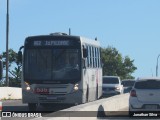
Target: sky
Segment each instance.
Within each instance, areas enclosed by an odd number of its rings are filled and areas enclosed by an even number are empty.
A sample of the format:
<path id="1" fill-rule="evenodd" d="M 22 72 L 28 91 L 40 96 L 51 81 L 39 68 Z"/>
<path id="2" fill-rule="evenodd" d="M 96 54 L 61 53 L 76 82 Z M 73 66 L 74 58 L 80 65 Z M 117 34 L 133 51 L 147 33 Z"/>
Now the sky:
<path id="1" fill-rule="evenodd" d="M 9 47 L 18 52 L 20 46 L 22 46 L 26 37 L 36 35 L 47 35 L 51 33 L 58 32 L 63 32 L 68 33 L 70 27 L 71 29 L 71 34 L 74 35 L 82 36 L 93 39 L 97 37 L 101 44 L 103 48 L 110 46 L 114 47 L 121 53 L 123 57 L 129 56 L 131 60 L 134 60 L 134 65 L 138 68 L 132 75 L 136 77 L 156 76 L 156 65 L 157 57 L 160 53 L 160 0 L 9 0 Z M 6 50 L 6 13 L 7 5 L 6 0 L 0 0 L 0 54 Z M 158 72 L 160 75 L 160 68 Z"/>

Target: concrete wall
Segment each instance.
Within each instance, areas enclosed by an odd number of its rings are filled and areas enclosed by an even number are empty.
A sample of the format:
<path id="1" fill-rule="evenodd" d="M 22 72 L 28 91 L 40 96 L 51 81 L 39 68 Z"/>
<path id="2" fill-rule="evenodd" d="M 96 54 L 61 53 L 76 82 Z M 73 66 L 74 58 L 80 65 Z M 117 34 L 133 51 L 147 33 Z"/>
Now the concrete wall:
<path id="1" fill-rule="evenodd" d="M 0 100 L 3 99 L 22 99 L 22 89 L 21 88 L 13 87 L 0 87 Z"/>
<path id="2" fill-rule="evenodd" d="M 107 98 L 102 99 L 92 102 L 87 103 L 85 104 L 79 105 L 66 109 L 53 113 L 46 115 L 50 117 L 45 117 L 46 120 L 79 120 L 86 119 L 97 120 L 97 118 L 101 118 L 106 116 L 107 115 L 116 115 L 114 114 L 118 111 L 124 111 L 124 108 L 128 108 L 129 104 L 129 94 L 127 93 L 128 94 L 119 95 Z M 36 118 L 38 119 L 33 119 L 36 120 L 41 120 L 45 118 Z"/>

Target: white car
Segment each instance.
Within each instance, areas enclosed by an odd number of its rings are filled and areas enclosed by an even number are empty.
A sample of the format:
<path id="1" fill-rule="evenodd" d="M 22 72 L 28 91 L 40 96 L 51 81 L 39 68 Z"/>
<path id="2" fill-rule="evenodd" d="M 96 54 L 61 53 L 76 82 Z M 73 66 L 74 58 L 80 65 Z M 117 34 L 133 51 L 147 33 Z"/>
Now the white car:
<path id="1" fill-rule="evenodd" d="M 121 85 L 121 82 L 120 77 L 116 76 L 103 76 L 103 85 L 102 83 L 103 96 L 108 96 L 112 95 L 123 94 L 123 85 Z"/>
<path id="2" fill-rule="evenodd" d="M 132 113 L 130 112 L 143 111 L 160 111 L 160 78 L 156 78 L 150 77 L 152 78 L 140 78 L 136 80 L 134 85 L 131 91 L 130 90 L 129 105 L 129 112 Z"/>
<path id="3" fill-rule="evenodd" d="M 135 80 L 133 79 L 124 79 L 126 80 L 122 80 L 122 82 L 121 82 L 124 88 L 124 93 L 129 93 L 133 86 L 135 82 Z"/>

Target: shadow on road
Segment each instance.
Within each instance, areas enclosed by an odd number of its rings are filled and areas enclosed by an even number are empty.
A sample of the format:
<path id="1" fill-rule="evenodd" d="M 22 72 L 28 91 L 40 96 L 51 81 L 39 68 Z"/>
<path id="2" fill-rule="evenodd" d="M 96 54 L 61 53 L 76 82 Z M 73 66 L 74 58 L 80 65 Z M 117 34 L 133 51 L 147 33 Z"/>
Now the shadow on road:
<path id="1" fill-rule="evenodd" d="M 106 117 L 104 109 L 102 105 L 100 105 L 97 112 L 97 118 L 102 118 Z"/>
<path id="2" fill-rule="evenodd" d="M 128 111 L 124 111 L 120 110 L 116 111 L 105 111 L 103 106 L 101 105 L 100 105 L 97 112 L 97 118 L 101 119 L 108 118 L 120 118 L 118 117 L 123 118 L 129 118 L 129 114 Z"/>

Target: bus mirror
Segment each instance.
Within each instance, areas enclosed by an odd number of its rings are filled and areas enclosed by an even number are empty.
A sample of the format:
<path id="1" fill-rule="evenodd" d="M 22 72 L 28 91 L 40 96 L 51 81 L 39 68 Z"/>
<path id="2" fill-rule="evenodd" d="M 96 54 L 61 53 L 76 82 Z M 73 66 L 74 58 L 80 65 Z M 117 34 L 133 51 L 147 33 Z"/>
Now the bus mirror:
<path id="1" fill-rule="evenodd" d="M 0 59 L 0 81 L 2 79 L 3 73 L 3 63 Z"/>
<path id="2" fill-rule="evenodd" d="M 18 54 L 18 63 L 22 63 L 22 51 L 19 51 Z"/>
<path id="3" fill-rule="evenodd" d="M 83 56 L 85 59 L 88 55 L 88 52 L 86 48 L 83 48 Z"/>

